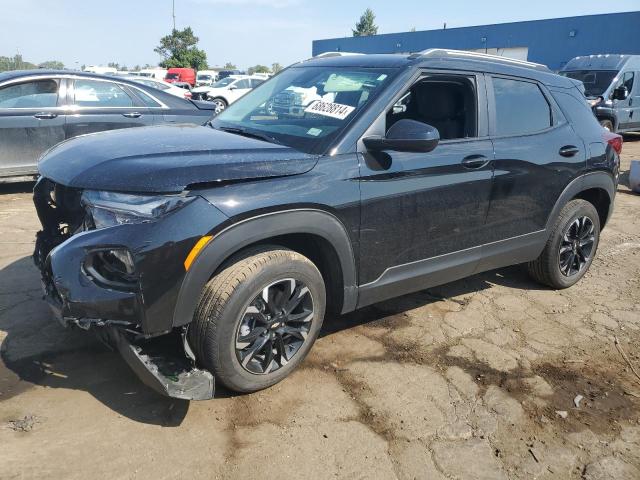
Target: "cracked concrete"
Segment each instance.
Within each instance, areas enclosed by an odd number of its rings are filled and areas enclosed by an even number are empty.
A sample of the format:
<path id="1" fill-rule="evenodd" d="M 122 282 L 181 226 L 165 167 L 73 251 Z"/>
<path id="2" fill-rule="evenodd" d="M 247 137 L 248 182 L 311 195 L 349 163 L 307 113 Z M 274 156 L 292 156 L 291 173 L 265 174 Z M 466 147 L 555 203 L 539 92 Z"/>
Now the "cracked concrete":
<path id="1" fill-rule="evenodd" d="M 598 254 L 590 271 L 575 288 L 555 292 L 532 283 L 520 267 L 510 267 L 379 304 L 347 316 L 327 319 L 322 336 L 301 368 L 289 378 L 270 389 L 250 395 L 234 395 L 224 392 L 214 401 L 190 403 L 159 397 L 141 384 L 116 353 L 109 352 L 89 336 L 57 326 L 40 297 L 38 276 L 30 259 L 37 222 L 26 186 L 2 187 L 0 198 L 0 393 L 0 468 L 2 478 L 235 478 L 252 475 L 267 478 L 293 474 L 310 478 L 487 479 L 640 479 L 640 384 L 613 345 L 615 335 L 635 367 L 640 368 L 640 198 L 623 186 L 630 158 L 640 156 L 640 136 L 626 138 L 623 173 L 614 215 L 602 236 Z M 32 429 L 15 429 L 16 422 L 38 418 Z M 578 409 L 572 401 L 578 393 L 584 397 Z M 555 412 L 567 411 L 565 419 Z"/>

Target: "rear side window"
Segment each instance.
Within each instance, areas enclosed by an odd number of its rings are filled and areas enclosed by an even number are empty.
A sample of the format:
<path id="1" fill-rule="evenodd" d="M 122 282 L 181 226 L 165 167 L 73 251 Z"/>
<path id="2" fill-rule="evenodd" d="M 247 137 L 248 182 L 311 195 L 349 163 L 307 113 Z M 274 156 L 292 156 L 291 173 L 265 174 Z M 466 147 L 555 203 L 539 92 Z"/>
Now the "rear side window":
<path id="1" fill-rule="evenodd" d="M 47 108 L 56 107 L 58 98 L 58 81 L 51 79 L 39 80 L 10 85 L 0 88 L 0 108 Z"/>
<path id="2" fill-rule="evenodd" d="M 135 93 L 136 93 L 147 107 L 157 108 L 162 106 L 160 104 L 150 96 L 141 90 L 136 89 Z"/>
<path id="3" fill-rule="evenodd" d="M 76 80 L 74 86 L 74 104 L 77 106 L 88 106 L 100 108 L 105 107 L 133 107 L 133 102 L 131 98 L 120 86 L 115 83 L 106 81 L 84 80 Z"/>
<path id="4" fill-rule="evenodd" d="M 588 105 L 586 99 L 576 87 L 570 91 L 568 89 L 564 91 L 552 90 L 552 94 L 565 115 L 571 123 L 575 131 L 582 136 L 588 135 L 592 135 L 599 139 L 602 129 L 591 109 Z"/>
<path id="5" fill-rule="evenodd" d="M 497 136 L 518 135 L 533 133 L 549 128 L 552 124 L 552 118 L 550 106 L 537 84 L 529 82 L 494 77 L 493 81 L 496 115 L 495 133 Z"/>

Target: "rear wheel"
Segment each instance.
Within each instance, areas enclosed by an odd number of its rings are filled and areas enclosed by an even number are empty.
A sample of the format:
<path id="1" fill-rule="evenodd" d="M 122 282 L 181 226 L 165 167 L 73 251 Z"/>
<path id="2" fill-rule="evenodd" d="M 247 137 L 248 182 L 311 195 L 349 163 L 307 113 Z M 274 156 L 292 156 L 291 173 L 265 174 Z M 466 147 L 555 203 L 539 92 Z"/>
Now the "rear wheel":
<path id="1" fill-rule="evenodd" d="M 528 264 L 528 269 L 531 276 L 539 282 L 557 289 L 562 289 L 572 286 L 582 278 L 589 268 L 595 255 L 599 241 L 600 225 L 598 213 L 593 205 L 585 200 L 575 199 L 566 204 L 562 210 L 553 228 L 544 250 L 536 260 Z"/>
<path id="2" fill-rule="evenodd" d="M 189 328 L 189 340 L 199 362 L 213 373 L 218 381 L 231 390 L 242 392 L 250 392 L 262 389 L 279 382 L 302 362 L 318 335 L 322 324 L 325 308 L 325 288 L 321 274 L 310 260 L 296 252 L 278 247 L 252 249 L 231 262 L 209 281 L 203 292 L 192 323 Z"/>
<path id="3" fill-rule="evenodd" d="M 612 122 L 610 121 L 612 120 L 603 119 L 605 120 L 600 120 L 600 123 L 603 128 L 611 132 L 615 131 L 614 130 L 614 127 Z"/>

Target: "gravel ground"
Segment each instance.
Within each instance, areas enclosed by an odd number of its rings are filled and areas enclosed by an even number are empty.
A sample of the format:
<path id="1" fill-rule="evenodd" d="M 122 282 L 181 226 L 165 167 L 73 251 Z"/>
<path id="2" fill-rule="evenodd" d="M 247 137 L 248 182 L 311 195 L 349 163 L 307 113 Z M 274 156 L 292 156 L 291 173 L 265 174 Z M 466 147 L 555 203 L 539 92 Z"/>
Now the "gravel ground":
<path id="1" fill-rule="evenodd" d="M 190 403 L 160 397 L 142 385 L 117 354 L 107 351 L 90 336 L 64 329 L 54 322 L 41 298 L 38 274 L 29 259 L 38 222 L 31 203 L 28 184 L 0 188 L 0 478 L 144 478 L 273 478 L 284 475 L 317 478 L 485 479 L 530 478 L 640 479 L 640 384 L 618 349 L 640 371 L 640 196 L 629 191 L 624 173 L 613 218 L 603 233 L 597 257 L 585 278 L 571 290 L 553 291 L 531 282 L 520 267 L 505 268 L 380 304 L 351 315 L 326 319 L 323 334 L 300 370 L 277 386 L 252 395 L 224 394 L 211 401 Z M 640 158 L 640 136 L 628 136 L 624 148 L 623 171 L 628 171 L 631 158 Z"/>

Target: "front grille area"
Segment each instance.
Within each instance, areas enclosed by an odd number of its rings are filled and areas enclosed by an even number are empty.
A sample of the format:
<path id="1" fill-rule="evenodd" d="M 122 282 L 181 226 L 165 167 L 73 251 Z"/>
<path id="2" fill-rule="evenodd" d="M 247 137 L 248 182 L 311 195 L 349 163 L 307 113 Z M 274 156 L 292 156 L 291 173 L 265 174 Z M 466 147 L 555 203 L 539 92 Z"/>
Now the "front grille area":
<path id="1" fill-rule="evenodd" d="M 45 260 L 51 250 L 74 234 L 84 229 L 86 213 L 81 204 L 81 190 L 60 185 L 46 178 L 41 177 L 34 188 L 34 202 L 38 216 L 43 228 L 37 233 L 36 246 L 34 253 L 34 261 L 42 271 L 45 267 Z"/>

